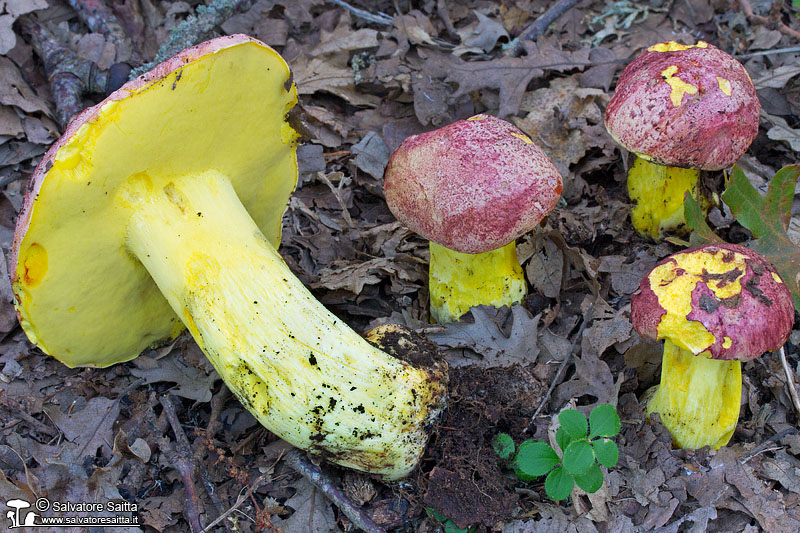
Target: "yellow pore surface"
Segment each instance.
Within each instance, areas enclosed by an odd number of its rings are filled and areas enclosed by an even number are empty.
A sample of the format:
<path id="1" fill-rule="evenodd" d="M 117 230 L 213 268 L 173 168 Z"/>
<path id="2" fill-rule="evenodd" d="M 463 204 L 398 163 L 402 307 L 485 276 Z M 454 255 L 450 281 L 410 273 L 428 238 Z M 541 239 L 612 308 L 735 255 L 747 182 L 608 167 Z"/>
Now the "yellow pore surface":
<path id="1" fill-rule="evenodd" d="M 661 239 L 665 233 L 675 231 L 685 224 L 684 207 L 684 196 L 687 191 L 695 198 L 700 171 L 654 164 L 638 156 L 628 173 L 627 182 L 629 196 L 635 203 L 631 213 L 632 223 L 638 232 L 655 240 Z M 703 201 L 702 206 L 707 207 Z"/>
<path id="2" fill-rule="evenodd" d="M 214 170 L 226 176 L 255 222 L 274 245 L 278 245 L 281 217 L 296 182 L 295 133 L 284 120 L 285 113 L 296 103 L 296 92 L 289 82 L 289 67 L 275 51 L 258 43 L 246 42 L 216 51 L 187 64 L 147 86 L 132 90 L 124 100 L 106 102 L 96 117 L 82 126 L 58 152 L 34 202 L 27 231 L 21 243 L 14 287 L 23 328 L 34 343 L 69 366 L 105 366 L 134 358 L 145 348 L 178 334 L 183 328 L 145 269 L 124 247 L 126 226 L 131 212 L 119 190 L 125 190 L 141 176 L 147 176 L 159 188 L 179 177 Z"/>
<path id="3" fill-rule="evenodd" d="M 672 259 L 654 268 L 648 276 L 650 287 L 657 297 L 660 305 L 666 310 L 657 328 L 659 339 L 670 339 L 672 343 L 696 355 L 701 353 L 710 347 L 717 339 L 700 322 L 688 320 L 687 316 L 692 310 L 692 293 L 698 283 L 705 283 L 718 299 L 732 298 L 742 291 L 741 279 L 746 271 L 745 256 L 734 251 L 721 249 L 714 253 L 706 249 L 701 252 L 677 254 Z M 726 262 L 722 260 L 726 256 L 733 256 L 732 260 Z M 738 270 L 737 275 L 729 275 Z"/>

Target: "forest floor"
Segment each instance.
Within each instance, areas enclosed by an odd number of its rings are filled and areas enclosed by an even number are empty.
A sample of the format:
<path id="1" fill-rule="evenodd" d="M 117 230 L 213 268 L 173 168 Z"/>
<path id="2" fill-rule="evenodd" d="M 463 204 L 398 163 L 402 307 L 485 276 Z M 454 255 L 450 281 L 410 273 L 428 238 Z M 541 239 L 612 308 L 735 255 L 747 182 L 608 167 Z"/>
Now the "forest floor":
<path id="1" fill-rule="evenodd" d="M 718 450 L 673 450 L 669 432 L 655 420 L 648 424 L 639 398 L 658 380 L 662 347 L 640 339 L 630 323 L 630 299 L 645 274 L 661 259 L 686 245 L 678 238 L 656 244 L 633 232 L 625 183 L 627 156 L 606 132 L 602 117 L 623 66 L 655 42 L 705 40 L 740 59 L 754 82 L 763 106 L 758 136 L 738 165 L 761 194 L 779 168 L 797 163 L 800 146 L 800 3 L 771 0 L 578 1 L 515 57 L 505 55 L 502 47 L 536 20 L 552 3 L 541 0 L 352 1 L 348 5 L 372 14 L 372 21 L 338 3 L 319 0 L 256 0 L 215 28 L 216 34 L 246 33 L 278 49 L 293 71 L 305 138 L 298 150 L 300 178 L 284 217 L 281 253 L 288 265 L 325 305 L 359 332 L 388 321 L 404 324 L 437 342 L 450 366 L 449 402 L 419 467 L 406 480 L 391 483 L 321 462 L 327 476 L 378 526 L 391 531 L 435 531 L 446 526 L 433 515 L 447 517 L 449 530 L 524 532 L 800 532 L 800 435 L 788 388 L 800 381 L 800 332 L 797 323 L 785 350 L 790 372 L 784 371 L 777 351 L 743 364 L 742 412 L 731 444 Z M 0 506 L 12 499 L 84 502 L 135 502 L 140 526 L 106 531 L 187 532 L 192 513 L 210 531 L 351 532 L 354 524 L 286 460 L 287 446 L 259 424 L 231 395 L 190 335 L 108 369 L 68 368 L 33 346 L 17 323 L 5 261 L 0 261 Z M 479 113 L 493 114 L 511 121 L 545 149 L 564 177 L 563 200 L 537 230 L 518 239 L 518 252 L 531 292 L 522 305 L 498 310 L 478 308 L 463 322 L 444 327 L 429 325 L 427 287 L 428 244 L 393 218 L 382 195 L 383 173 L 389 155 L 406 137 Z M 0 7 L 0 243 L 7 259 L 28 181 L 38 161 L 63 130 L 43 62 L 19 29 L 31 17 L 50 30 L 56 41 L 104 71 L 120 61 L 136 66 L 153 57 L 176 25 L 196 11 L 196 2 L 136 0 L 107 2 L 127 37 L 123 41 L 89 20 L 63 0 L 5 0 Z M 497 456 L 490 442 L 503 431 L 518 443 L 527 438 L 549 440 L 556 415 L 567 406 L 587 413 L 598 404 L 615 404 L 622 422 L 617 466 L 605 470 L 605 485 L 592 495 L 576 489 L 570 498 L 556 503 L 546 496 L 543 479 L 521 482 Z M 713 208 L 708 219 L 715 232 L 727 242 L 749 244 L 754 236 L 727 211 Z M 796 245 L 800 240 L 800 196 L 794 195 L 787 234 Z M 706 172 L 702 181 L 710 195 L 725 190 L 724 172 Z M 162 399 L 174 406 L 180 425 L 171 423 Z M 181 464 L 195 471 L 191 481 L 180 473 Z M 81 104 L 96 104 L 105 95 L 93 94 Z"/>

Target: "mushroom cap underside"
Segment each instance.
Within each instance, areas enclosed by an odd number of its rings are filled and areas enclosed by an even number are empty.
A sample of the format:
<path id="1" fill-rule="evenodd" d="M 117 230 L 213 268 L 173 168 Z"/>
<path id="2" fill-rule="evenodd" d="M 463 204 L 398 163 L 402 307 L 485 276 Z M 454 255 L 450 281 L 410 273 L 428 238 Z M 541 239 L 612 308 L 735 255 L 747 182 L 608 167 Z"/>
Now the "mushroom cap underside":
<path id="1" fill-rule="evenodd" d="M 388 205 L 395 216 L 416 233 L 447 248 L 464 253 L 481 253 L 505 246 L 536 226 L 556 204 L 562 191 L 562 179 L 558 171 L 542 150 L 524 133 L 508 122 L 488 115 L 477 115 L 432 131 L 409 137 L 392 154 L 385 173 L 385 193 Z"/>
<path id="2" fill-rule="evenodd" d="M 606 128 L 615 141 L 629 151 L 658 164 L 706 170 L 717 170 L 731 166 L 746 151 L 758 132 L 760 105 L 753 83 L 743 66 L 733 57 L 710 44 L 701 41 L 695 45 L 680 45 L 674 42 L 660 43 L 647 49 L 623 70 L 605 114 Z"/>
<path id="3" fill-rule="evenodd" d="M 79 114 L 46 154 L 33 175 L 17 224 L 11 260 L 11 275 L 19 320 L 32 342 L 67 365 L 102 367 L 134 358 L 144 349 L 175 337 L 184 327 L 144 268 L 125 248 L 125 232 L 132 199 L 142 191 L 166 187 L 176 177 L 213 170 L 229 178 L 247 211 L 274 246 L 279 243 L 281 218 L 297 178 L 295 148 L 297 136 L 284 117 L 297 100 L 288 65 L 264 43 L 240 34 L 210 40 L 182 52 L 120 88 L 103 101 Z"/>
<path id="4" fill-rule="evenodd" d="M 684 250 L 665 258 L 643 279 L 631 302 L 631 321 L 639 334 L 652 339 L 667 339 L 696 355 L 708 350 L 711 358 L 727 360 L 750 360 L 769 350 L 775 350 L 784 344 L 791 332 L 794 315 L 794 307 L 790 292 L 771 264 L 758 253 L 739 245 L 723 243 L 714 243 Z"/>

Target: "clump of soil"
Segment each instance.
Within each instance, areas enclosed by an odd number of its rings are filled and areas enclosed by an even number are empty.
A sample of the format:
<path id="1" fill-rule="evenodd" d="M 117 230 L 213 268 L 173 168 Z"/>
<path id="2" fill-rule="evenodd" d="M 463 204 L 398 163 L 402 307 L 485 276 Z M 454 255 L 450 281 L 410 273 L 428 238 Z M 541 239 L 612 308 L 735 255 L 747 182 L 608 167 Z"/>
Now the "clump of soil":
<path id="1" fill-rule="evenodd" d="M 448 406 L 442 416 L 440 425 L 429 446 L 429 452 L 418 479 L 419 486 L 426 489 L 422 502 L 452 520 L 460 529 L 479 523 L 488 527 L 509 518 L 517 507 L 519 498 L 513 489 L 516 480 L 505 472 L 491 445 L 492 440 L 500 432 L 510 433 L 516 440 L 527 426 L 546 388 L 526 367 L 516 365 L 508 368 L 489 368 L 469 367 L 451 368 Z M 434 466 L 426 470 L 425 464 Z"/>

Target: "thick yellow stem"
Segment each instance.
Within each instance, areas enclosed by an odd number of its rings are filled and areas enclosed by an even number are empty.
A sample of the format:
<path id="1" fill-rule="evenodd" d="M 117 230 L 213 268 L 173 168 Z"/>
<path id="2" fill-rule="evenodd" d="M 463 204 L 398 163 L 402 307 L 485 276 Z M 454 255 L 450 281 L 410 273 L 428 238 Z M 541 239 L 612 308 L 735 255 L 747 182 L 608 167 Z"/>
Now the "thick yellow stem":
<path id="1" fill-rule="evenodd" d="M 431 306 L 431 316 L 438 324 L 456 321 L 472 307 L 479 305 L 488 305 L 498 307 L 520 302 L 527 292 L 523 273 L 518 261 L 514 242 L 500 248 L 479 254 L 468 254 L 455 251 L 430 241 L 430 256 L 429 287 Z"/>
<path id="2" fill-rule="evenodd" d="M 131 209 L 126 238 L 127 249 L 144 264 L 175 313 L 180 317 L 235 396 L 266 428 L 294 445 L 324 456 L 339 464 L 396 479 L 409 473 L 422 454 L 430 425 L 443 404 L 446 388 L 443 373 L 411 366 L 376 349 L 322 306 L 292 273 L 250 217 L 227 178 L 214 170 L 190 176 L 178 176 L 161 187 L 143 172 L 131 177 L 116 199 L 119 205 Z"/>
<path id="3" fill-rule="evenodd" d="M 665 340 L 660 386 L 647 404 L 647 413 L 658 412 L 663 425 L 669 429 L 676 447 L 687 449 L 696 449 L 708 446 L 717 449 L 727 444 L 732 436 L 738 420 L 741 397 L 741 362 L 711 359 L 707 351 L 696 356 L 677 346 L 669 340 Z"/>
<path id="4" fill-rule="evenodd" d="M 697 189 L 699 170 L 665 166 L 652 163 L 640 157 L 636 157 L 633 165 L 628 172 L 627 185 L 630 198 L 634 201 L 631 216 L 634 227 L 641 235 L 650 237 L 655 240 L 660 240 L 667 232 L 680 233 L 685 231 L 684 196 L 687 191 L 694 197 L 698 197 Z M 705 211 L 708 207 L 707 202 L 699 201 Z"/>

